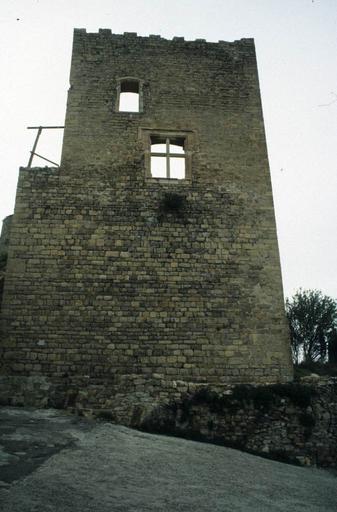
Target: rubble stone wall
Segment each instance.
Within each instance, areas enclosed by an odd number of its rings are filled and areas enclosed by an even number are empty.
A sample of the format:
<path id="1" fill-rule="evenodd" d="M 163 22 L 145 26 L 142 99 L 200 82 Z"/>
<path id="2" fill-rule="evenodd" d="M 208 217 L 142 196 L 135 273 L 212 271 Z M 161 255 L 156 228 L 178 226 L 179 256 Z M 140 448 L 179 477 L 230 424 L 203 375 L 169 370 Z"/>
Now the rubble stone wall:
<path id="1" fill-rule="evenodd" d="M 149 416 L 143 420 L 142 428 L 151 432 L 158 432 L 211 442 L 233 447 L 279 460 L 304 465 L 314 465 L 330 467 L 337 467 L 337 380 L 333 378 L 313 385 L 295 383 L 272 386 L 241 386 L 228 390 L 224 393 L 202 388 L 197 392 L 186 394 L 184 399 L 153 410 Z"/>

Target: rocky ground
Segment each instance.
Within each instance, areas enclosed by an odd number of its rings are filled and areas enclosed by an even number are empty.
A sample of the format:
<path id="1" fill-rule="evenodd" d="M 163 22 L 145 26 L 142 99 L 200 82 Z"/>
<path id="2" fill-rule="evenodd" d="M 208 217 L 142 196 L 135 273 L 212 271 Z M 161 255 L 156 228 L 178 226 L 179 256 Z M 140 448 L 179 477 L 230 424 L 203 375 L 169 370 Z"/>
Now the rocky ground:
<path id="1" fill-rule="evenodd" d="M 297 467 L 268 460 L 234 450 L 213 445 L 162 436 L 150 435 L 112 424 L 86 420 L 69 415 L 62 411 L 7 408 L 0 409 L 0 510 L 4 512 L 113 512 L 174 512 L 179 511 L 210 512 L 226 512 L 247 511 L 251 512 L 278 511 L 335 512 L 337 508 L 337 480 L 334 475 L 324 470 Z"/>

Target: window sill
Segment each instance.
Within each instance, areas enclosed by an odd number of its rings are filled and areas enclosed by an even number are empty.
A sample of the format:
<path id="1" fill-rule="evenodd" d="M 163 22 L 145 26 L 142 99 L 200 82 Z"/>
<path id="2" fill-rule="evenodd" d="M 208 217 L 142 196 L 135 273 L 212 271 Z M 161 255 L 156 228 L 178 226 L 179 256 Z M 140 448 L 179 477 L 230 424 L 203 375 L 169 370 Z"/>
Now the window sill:
<path id="1" fill-rule="evenodd" d="M 117 114 L 130 115 L 132 115 L 130 116 L 137 115 L 135 116 L 140 115 L 145 113 L 142 111 L 136 112 L 138 111 L 120 111 L 118 110 L 114 112 Z"/>
<path id="2" fill-rule="evenodd" d="M 190 178 L 179 179 L 169 178 L 159 178 L 149 177 L 150 176 L 146 177 L 146 182 L 149 183 L 166 184 L 171 185 L 175 184 L 180 185 L 188 185 L 192 183 L 192 179 Z"/>

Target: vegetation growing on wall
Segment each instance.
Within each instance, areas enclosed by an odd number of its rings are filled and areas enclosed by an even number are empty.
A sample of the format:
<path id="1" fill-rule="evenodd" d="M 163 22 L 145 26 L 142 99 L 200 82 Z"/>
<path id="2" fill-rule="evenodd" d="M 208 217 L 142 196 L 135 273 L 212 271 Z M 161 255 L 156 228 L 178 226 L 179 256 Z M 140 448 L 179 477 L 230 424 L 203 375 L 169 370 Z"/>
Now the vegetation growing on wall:
<path id="1" fill-rule="evenodd" d="M 314 386 L 308 384 L 294 383 L 260 386 L 248 385 L 239 385 L 221 392 L 203 386 L 193 393 L 187 394 L 178 400 L 159 406 L 144 418 L 140 426 L 143 430 L 228 446 L 286 462 L 308 465 L 313 464 L 331 466 L 335 466 L 337 461 L 335 418 L 336 414 L 336 384 L 326 381 Z"/>

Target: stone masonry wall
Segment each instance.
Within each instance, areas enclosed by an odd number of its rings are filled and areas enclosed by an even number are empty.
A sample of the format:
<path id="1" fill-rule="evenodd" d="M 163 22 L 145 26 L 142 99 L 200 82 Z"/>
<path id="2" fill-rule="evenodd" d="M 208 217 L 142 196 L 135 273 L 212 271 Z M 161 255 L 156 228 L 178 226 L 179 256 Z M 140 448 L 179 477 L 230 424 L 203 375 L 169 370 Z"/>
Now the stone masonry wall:
<path id="1" fill-rule="evenodd" d="M 319 382 L 307 383 L 294 383 L 269 386 L 239 386 L 217 392 L 204 388 L 187 392 L 183 399 L 152 410 L 151 414 L 142 419 L 141 427 L 145 430 L 206 441 L 237 448 L 274 459 L 304 465 L 316 465 L 337 468 L 337 380 L 333 377 Z"/>
<path id="2" fill-rule="evenodd" d="M 11 224 L 13 216 L 9 215 L 3 219 L 1 232 L 0 239 L 0 253 L 5 252 L 7 253 L 10 237 Z"/>
<path id="3" fill-rule="evenodd" d="M 277 241 L 253 40 L 230 43 L 167 41 L 155 37 L 113 36 L 105 31 L 93 35 L 80 31 L 75 32 L 71 79 L 61 168 L 20 169 L 1 319 L 3 367 L 5 374 L 20 378 L 42 376 L 59 389 L 65 404 L 69 398 L 65 386 L 75 394 L 87 393 L 88 408 L 114 408 L 120 421 L 129 422 L 133 403 L 150 403 L 179 395 L 191 383 L 214 384 L 287 381 L 292 378 L 289 341 L 284 311 Z M 153 129 L 189 132 L 192 177 L 188 180 L 147 179 L 145 166 L 147 148 L 144 131 Z M 144 80 L 144 111 L 140 113 L 115 112 L 117 77 L 134 76 Z M 182 208 L 166 208 L 166 194 L 178 194 Z"/>
<path id="4" fill-rule="evenodd" d="M 6 272 L 8 249 L 10 236 L 10 232 L 12 219 L 12 214 L 3 219 L 1 232 L 0 237 L 0 309 L 1 311 L 2 296 L 3 292 L 4 282 Z"/>

